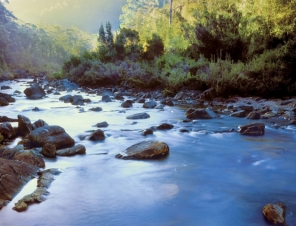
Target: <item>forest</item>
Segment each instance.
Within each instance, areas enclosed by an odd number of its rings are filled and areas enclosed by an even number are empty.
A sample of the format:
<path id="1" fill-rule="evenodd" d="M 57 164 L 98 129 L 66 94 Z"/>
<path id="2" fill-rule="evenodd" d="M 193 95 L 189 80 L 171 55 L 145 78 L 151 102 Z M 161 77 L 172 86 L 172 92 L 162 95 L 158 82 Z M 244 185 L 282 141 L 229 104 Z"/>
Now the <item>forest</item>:
<path id="1" fill-rule="evenodd" d="M 36 25 L 17 22 L 15 17 L 0 2 L 0 69 L 2 73 L 19 68 L 37 72 L 46 70 L 50 78 L 67 78 L 84 86 L 113 86 L 117 85 L 142 89 L 163 89 L 164 95 L 171 96 L 177 93 L 182 88 L 201 90 L 212 88 L 212 96 L 229 96 L 233 95 L 248 96 L 279 97 L 295 95 L 296 91 L 296 1 L 292 0 L 176 0 L 127 0 L 120 16 L 120 29 L 114 32 L 108 20 L 98 25 L 100 33 L 96 36 L 87 34 L 74 28 L 65 30 L 57 26 Z M 96 49 L 92 47 L 91 42 L 97 36 Z"/>

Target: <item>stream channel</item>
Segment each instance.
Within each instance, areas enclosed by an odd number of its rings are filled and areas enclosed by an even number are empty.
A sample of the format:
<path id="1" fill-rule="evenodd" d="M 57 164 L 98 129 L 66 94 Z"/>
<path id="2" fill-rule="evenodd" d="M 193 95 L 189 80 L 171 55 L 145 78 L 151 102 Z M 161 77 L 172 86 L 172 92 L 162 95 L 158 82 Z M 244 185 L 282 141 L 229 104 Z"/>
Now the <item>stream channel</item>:
<path id="1" fill-rule="evenodd" d="M 184 123 L 186 108 L 178 106 L 171 107 L 165 106 L 163 111 L 155 109 L 144 109 L 140 103 L 134 103 L 132 108 L 125 109 L 120 106 L 121 102 L 116 100 L 108 103 L 101 102 L 101 96 L 75 91 L 62 91 L 60 95 L 77 94 L 92 100 L 79 108 L 59 100 L 59 95 L 49 94 L 41 100 L 29 100 L 22 91 L 29 86 L 26 79 L 21 82 L 11 81 L 1 82 L 0 86 L 7 85 L 13 88 L 1 92 L 11 94 L 17 89 L 22 93 L 15 96 L 16 102 L 0 108 L 1 115 L 16 119 L 19 114 L 26 116 L 33 122 L 41 118 L 50 125 L 60 125 L 75 140 L 76 144 L 83 144 L 86 148 L 86 154 L 69 157 L 45 158 L 46 168 L 59 168 L 63 172 L 55 178 L 48 190 L 49 194 L 43 203 L 30 205 L 28 210 L 20 213 L 12 210 L 15 202 L 36 189 L 37 178 L 30 181 L 14 199 L 0 211 L 0 226 L 88 226 L 92 225 L 107 226 L 256 226 L 272 225 L 263 218 L 262 209 L 267 203 L 283 202 L 287 207 L 286 213 L 287 225 L 296 226 L 296 126 L 290 126 L 277 129 L 266 123 L 265 136 L 243 136 L 236 132 L 225 133 L 221 131 L 255 121 L 223 115 L 216 119 L 200 120 Z M 171 150 L 169 156 L 160 160 L 128 160 L 116 159 L 115 155 L 132 145 L 145 140 L 154 140 L 166 142 Z M 96 142 L 79 139 L 80 135 L 87 134 L 96 129 L 93 125 L 106 120 L 110 125 L 103 130 L 107 138 L 103 141 Z M 140 131 L 163 122 L 174 124 L 174 129 L 163 131 L 155 131 L 153 135 L 142 136 Z M 139 120 L 127 120 L 126 116 L 147 111 L 151 118 Z M 99 112 L 90 111 L 88 109 L 99 106 L 104 110 Z M 191 130 L 188 134 L 180 132 L 180 128 L 187 128 Z M 15 146 L 21 139 L 17 138 L 10 146 Z M 38 107 L 41 111 L 32 111 L 33 107 Z M 17 122 L 11 124 L 17 127 Z M 85 109 L 81 113 L 81 107 Z"/>

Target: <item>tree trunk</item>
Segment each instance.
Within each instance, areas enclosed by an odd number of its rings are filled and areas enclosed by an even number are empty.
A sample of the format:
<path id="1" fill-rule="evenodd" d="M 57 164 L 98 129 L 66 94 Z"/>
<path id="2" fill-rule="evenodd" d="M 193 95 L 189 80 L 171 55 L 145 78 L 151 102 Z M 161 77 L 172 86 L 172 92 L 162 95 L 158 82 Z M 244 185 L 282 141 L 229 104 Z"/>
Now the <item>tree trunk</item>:
<path id="1" fill-rule="evenodd" d="M 173 7 L 173 0 L 170 0 L 170 12 L 169 25 L 173 24 L 172 23 L 172 19 Z"/>

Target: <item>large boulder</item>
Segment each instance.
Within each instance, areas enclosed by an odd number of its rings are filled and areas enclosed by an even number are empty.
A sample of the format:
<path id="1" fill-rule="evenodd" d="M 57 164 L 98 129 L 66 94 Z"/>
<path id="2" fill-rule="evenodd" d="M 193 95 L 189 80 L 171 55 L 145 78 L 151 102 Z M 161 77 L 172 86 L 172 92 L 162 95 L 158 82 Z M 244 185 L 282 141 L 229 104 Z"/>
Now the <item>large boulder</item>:
<path id="1" fill-rule="evenodd" d="M 132 146 L 121 152 L 115 156 L 116 158 L 127 159 L 146 159 L 157 158 L 166 156 L 169 152 L 169 148 L 167 144 L 163 142 L 155 141 L 143 141 Z"/>
<path id="2" fill-rule="evenodd" d="M 38 166 L 33 166 L 23 162 L 11 160 L 0 158 L 0 209 L 5 205 L 6 201 L 11 201 L 12 199 L 27 182 L 32 179 L 32 177 L 36 176 L 36 175 L 39 170 Z"/>
<path id="3" fill-rule="evenodd" d="M 69 147 L 72 147 L 75 143 L 75 142 L 65 131 L 62 127 L 55 125 L 51 125 L 53 126 L 46 126 L 38 128 L 32 131 L 28 136 L 29 144 L 26 144 L 32 147 L 42 147 L 47 143 L 51 143 L 55 145 L 57 150 L 58 149 Z"/>
<path id="4" fill-rule="evenodd" d="M 196 108 L 191 108 L 186 111 L 186 117 L 189 119 L 210 119 L 215 118 L 217 117 L 216 113 L 215 113 L 209 108 L 203 109 L 205 108 L 200 108 L 194 109 Z"/>
<path id="5" fill-rule="evenodd" d="M 43 98 L 46 94 L 44 90 L 37 84 L 34 84 L 30 87 L 25 89 L 24 92 L 28 99 L 39 99 Z"/>
<path id="6" fill-rule="evenodd" d="M 146 113 L 137 113 L 126 117 L 126 119 L 134 119 L 132 120 L 141 119 L 145 119 L 150 118 L 150 115 Z"/>
<path id="7" fill-rule="evenodd" d="M 265 129 L 265 124 L 263 123 L 249 123 L 251 124 L 247 124 L 239 127 L 239 130 L 240 134 L 244 135 L 248 135 L 257 136 L 264 135 Z"/>
<path id="8" fill-rule="evenodd" d="M 285 225 L 285 208 L 286 208 L 284 204 L 280 203 L 276 204 L 268 204 L 264 206 L 263 211 L 264 216 L 272 223 L 274 224 Z"/>
<path id="9" fill-rule="evenodd" d="M 86 150 L 85 146 L 84 146 L 80 144 L 77 145 L 71 148 L 65 149 L 63 149 L 56 151 L 56 155 L 61 156 L 71 156 L 79 154 L 86 154 Z"/>

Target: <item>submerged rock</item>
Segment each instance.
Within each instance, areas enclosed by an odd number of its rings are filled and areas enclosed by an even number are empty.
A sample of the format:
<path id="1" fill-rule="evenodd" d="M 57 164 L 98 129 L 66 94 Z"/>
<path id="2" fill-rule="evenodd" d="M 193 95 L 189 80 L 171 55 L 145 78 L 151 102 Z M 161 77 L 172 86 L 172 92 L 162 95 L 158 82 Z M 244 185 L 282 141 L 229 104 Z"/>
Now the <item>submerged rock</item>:
<path id="1" fill-rule="evenodd" d="M 95 126 L 99 128 L 107 127 L 110 125 L 105 121 L 103 122 L 97 123 Z"/>
<path id="2" fill-rule="evenodd" d="M 268 204 L 264 206 L 263 211 L 264 216 L 272 223 L 275 224 L 285 225 L 285 208 L 286 208 L 284 204 L 280 203 L 276 204 Z"/>
<path id="3" fill-rule="evenodd" d="M 48 169 L 39 174 L 37 185 L 37 189 L 31 194 L 25 196 L 20 200 L 16 203 L 13 209 L 19 212 L 24 211 L 28 208 L 28 205 L 35 203 L 39 203 L 45 200 L 45 196 L 49 194 L 50 193 L 46 190 L 50 185 L 54 179 L 55 176 L 61 173 L 58 169 Z"/>
<path id="4" fill-rule="evenodd" d="M 265 129 L 265 124 L 263 123 L 250 123 L 252 124 L 247 124 L 239 127 L 239 130 L 240 134 L 244 135 L 248 135 L 257 136 L 264 135 Z"/>
<path id="5" fill-rule="evenodd" d="M 150 115 L 146 113 L 136 113 L 138 114 L 134 114 L 126 117 L 126 119 L 145 119 L 150 118 Z"/>
<path id="6" fill-rule="evenodd" d="M 61 156 L 73 156 L 79 154 L 86 154 L 86 150 L 85 146 L 84 146 L 80 144 L 77 145 L 73 147 L 68 149 L 64 149 L 56 151 L 56 155 Z"/>
<path id="7" fill-rule="evenodd" d="M 155 141 L 144 141 L 133 145 L 122 152 L 121 152 L 115 156 L 116 158 L 127 159 L 145 159 L 158 158 L 166 156 L 169 152 L 169 148 L 167 144 L 163 142 Z"/>
<path id="8" fill-rule="evenodd" d="M 0 158 L 0 209 L 5 205 L 6 201 L 11 201 L 12 199 L 19 191 L 24 185 L 25 184 L 35 176 L 39 170 L 38 166 L 33 166 L 23 162 L 11 160 Z"/>
<path id="9" fill-rule="evenodd" d="M 34 84 L 30 87 L 25 89 L 24 92 L 28 99 L 39 99 L 43 98 L 46 94 L 44 90 L 37 84 Z"/>

